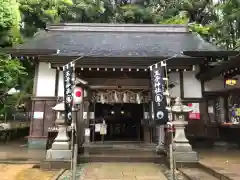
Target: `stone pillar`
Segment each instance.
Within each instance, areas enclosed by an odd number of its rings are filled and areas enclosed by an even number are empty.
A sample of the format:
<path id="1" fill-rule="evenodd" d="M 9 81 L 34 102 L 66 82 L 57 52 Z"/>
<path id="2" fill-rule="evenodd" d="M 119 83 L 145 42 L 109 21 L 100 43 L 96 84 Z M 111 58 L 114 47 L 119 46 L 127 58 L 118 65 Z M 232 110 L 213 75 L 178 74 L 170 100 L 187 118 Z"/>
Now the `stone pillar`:
<path id="1" fill-rule="evenodd" d="M 162 125 L 158 127 L 157 126 L 158 136 L 158 145 L 156 151 L 159 153 L 163 153 L 165 149 L 164 145 L 165 139 L 164 127 L 166 126 Z"/>
<path id="2" fill-rule="evenodd" d="M 52 109 L 57 111 L 60 113 L 56 121 L 56 125 L 58 126 L 58 134 L 54 141 L 54 142 L 51 149 L 47 150 L 46 157 L 47 160 L 70 160 L 72 154 L 70 148 L 70 138 L 68 137 L 67 126 L 64 115 L 65 111 L 64 104 L 63 102 L 57 105 Z"/>
<path id="3" fill-rule="evenodd" d="M 173 141 L 174 142 L 173 146 L 174 150 L 174 157 L 176 162 L 183 162 L 187 163 L 194 162 L 198 162 L 198 153 L 192 150 L 192 146 L 189 143 L 188 139 L 186 138 L 185 131 L 185 127 L 188 123 L 186 120 L 186 115 L 187 117 L 188 113 L 192 111 L 192 109 L 185 105 L 183 105 L 180 98 L 176 98 L 176 101 L 173 107 L 172 106 L 172 111 L 174 116 L 174 120 L 172 124 L 174 125 L 175 129 L 175 135 Z"/>

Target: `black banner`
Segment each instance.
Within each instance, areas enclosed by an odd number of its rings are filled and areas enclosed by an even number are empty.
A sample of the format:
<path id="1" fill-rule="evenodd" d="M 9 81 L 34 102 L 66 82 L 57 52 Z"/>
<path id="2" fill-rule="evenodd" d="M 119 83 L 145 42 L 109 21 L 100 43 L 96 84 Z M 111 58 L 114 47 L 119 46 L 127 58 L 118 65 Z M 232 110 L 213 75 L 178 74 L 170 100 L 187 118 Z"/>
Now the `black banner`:
<path id="1" fill-rule="evenodd" d="M 68 123 L 69 122 L 72 120 L 72 113 L 73 95 L 73 84 L 74 86 L 73 77 L 73 66 L 72 64 L 68 64 L 63 67 L 63 72 L 64 90 L 64 94 L 65 112 L 65 117 Z"/>
<path id="2" fill-rule="evenodd" d="M 165 85 L 165 83 L 163 79 L 164 77 L 164 67 L 161 67 L 160 63 L 159 65 L 153 65 L 150 70 L 151 70 L 151 76 L 152 92 L 153 110 L 154 115 L 154 119 L 157 125 L 162 125 L 167 123 L 168 119 L 168 112 L 166 108 L 166 99 L 164 95 Z"/>

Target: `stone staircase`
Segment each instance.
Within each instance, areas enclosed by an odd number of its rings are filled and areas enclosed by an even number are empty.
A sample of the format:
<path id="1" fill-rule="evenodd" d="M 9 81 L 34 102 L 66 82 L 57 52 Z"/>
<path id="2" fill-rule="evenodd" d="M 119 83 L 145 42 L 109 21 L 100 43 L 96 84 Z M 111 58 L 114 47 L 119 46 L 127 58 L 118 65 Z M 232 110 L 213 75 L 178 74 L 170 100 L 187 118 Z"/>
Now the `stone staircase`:
<path id="1" fill-rule="evenodd" d="M 133 141 L 123 142 L 125 141 L 107 141 L 105 142 L 96 142 L 92 143 L 84 144 L 84 152 L 83 154 L 79 156 L 79 161 L 82 162 L 160 162 L 160 163 L 164 161 L 164 159 L 165 159 L 163 155 L 157 155 L 156 152 L 156 144 L 146 144 L 141 142 Z"/>
<path id="2" fill-rule="evenodd" d="M 196 163 L 198 164 L 192 164 L 190 167 L 189 165 L 187 166 L 179 167 L 178 170 L 189 180 L 235 180 L 240 179 L 238 175 L 233 173 L 229 173 L 225 171 L 220 169 L 216 169 L 215 167 L 209 167 L 200 163 Z"/>

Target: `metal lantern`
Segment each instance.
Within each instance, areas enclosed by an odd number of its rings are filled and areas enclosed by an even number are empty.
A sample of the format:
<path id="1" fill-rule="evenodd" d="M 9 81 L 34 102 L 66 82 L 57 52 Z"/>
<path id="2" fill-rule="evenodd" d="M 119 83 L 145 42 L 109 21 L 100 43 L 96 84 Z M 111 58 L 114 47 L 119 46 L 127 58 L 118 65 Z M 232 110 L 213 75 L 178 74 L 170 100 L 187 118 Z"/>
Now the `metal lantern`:
<path id="1" fill-rule="evenodd" d="M 225 82 L 226 85 L 233 86 L 237 84 L 237 79 L 226 79 Z"/>

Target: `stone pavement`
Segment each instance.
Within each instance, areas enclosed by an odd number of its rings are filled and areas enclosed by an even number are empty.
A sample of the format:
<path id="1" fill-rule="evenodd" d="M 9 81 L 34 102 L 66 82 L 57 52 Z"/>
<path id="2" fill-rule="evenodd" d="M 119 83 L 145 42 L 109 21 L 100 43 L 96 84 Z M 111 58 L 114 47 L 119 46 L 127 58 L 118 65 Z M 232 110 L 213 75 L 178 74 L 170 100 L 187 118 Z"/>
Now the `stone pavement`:
<path id="1" fill-rule="evenodd" d="M 240 178 L 240 151 L 238 150 L 228 150 L 224 151 L 210 150 L 201 150 L 200 152 L 199 150 L 200 158 L 200 163 L 232 179 L 234 179 L 239 180 Z"/>
<path id="2" fill-rule="evenodd" d="M 20 140 L 12 142 L 10 142 L 6 144 L 0 144 L 0 161 L 27 161 L 25 160 L 34 161 L 40 161 L 44 159 L 45 157 L 45 150 L 41 149 L 28 149 L 26 142 L 26 140 L 22 139 L 20 139 Z"/>
<path id="3" fill-rule="evenodd" d="M 240 179 L 240 150 L 229 150 L 223 151 L 212 149 L 207 149 L 205 150 L 197 150 L 200 154 L 200 163 L 201 163 L 206 166 L 214 169 L 219 172 L 221 172 L 227 175 L 232 177 L 232 179 Z M 8 143 L 10 144 L 0 144 L 0 161 L 25 161 L 27 160 L 32 162 L 30 163 L 39 162 L 45 158 L 45 150 L 43 150 L 33 149 L 29 150 L 26 145 L 26 140 L 19 140 L 19 141 Z M 134 172 L 138 170 L 138 168 L 130 170 L 131 169 L 132 168 L 125 165 L 124 166 L 124 167 L 128 167 L 129 171 L 127 172 L 131 171 Z M 126 177 L 133 176 L 135 179 L 140 177 L 134 177 L 134 173 L 129 173 L 130 175 Z M 90 164 L 88 165 L 84 165 L 84 168 L 88 169 L 88 166 L 93 166 Z M 156 165 L 152 164 L 152 169 L 156 168 Z M 127 178 L 125 177 L 127 176 L 122 173 L 123 178 Z M 104 166 L 104 170 L 108 168 Z M 142 173 L 142 177 L 144 173 L 141 169 Z M 114 171 L 114 168 L 109 170 Z M 141 166 L 146 166 L 143 164 L 141 164 Z M 158 174 L 160 170 L 158 168 Z M 130 164 L 131 166 L 131 163 L 127 163 Z M 120 167 L 117 168 L 121 169 Z"/>
<path id="4" fill-rule="evenodd" d="M 81 180 L 167 180 L 167 179 L 163 173 L 157 165 L 153 163 L 88 163 L 83 165 L 82 166 L 79 170 L 78 168 L 77 177 Z M 71 174 L 68 170 L 67 172 L 63 174 L 60 180 L 66 180 L 70 179 Z"/>

